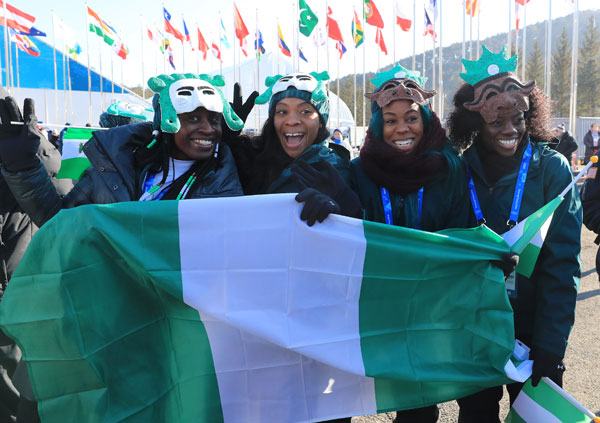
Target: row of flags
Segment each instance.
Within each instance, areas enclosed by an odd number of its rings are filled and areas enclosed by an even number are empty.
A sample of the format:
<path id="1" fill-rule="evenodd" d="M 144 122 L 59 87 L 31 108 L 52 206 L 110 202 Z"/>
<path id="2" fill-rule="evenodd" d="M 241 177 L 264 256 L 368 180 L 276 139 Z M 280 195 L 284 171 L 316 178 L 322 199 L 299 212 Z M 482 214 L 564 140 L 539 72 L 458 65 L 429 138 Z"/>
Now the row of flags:
<path id="1" fill-rule="evenodd" d="M 222 62 L 221 47 L 231 48 L 223 20 L 220 19 L 219 41 L 211 40 L 209 45 L 200 28 L 196 27 L 197 45 L 193 40 L 185 20 L 182 16 L 182 30 L 178 29 L 167 9 L 163 7 L 164 32 L 142 21 L 149 39 L 157 44 L 162 54 L 167 54 L 170 65 L 175 69 L 173 53 L 168 33 L 183 44 L 188 44 L 193 49 L 203 53 L 203 60 L 207 60 L 207 54 L 210 49 L 214 56 Z M 319 17 L 311 8 L 306 0 L 299 0 L 299 32 L 306 37 L 313 35 L 314 45 L 324 45 L 327 37 L 335 41 L 335 47 L 341 58 L 347 50 L 342 32 L 331 8 L 327 7 L 326 28 L 326 36 L 318 27 Z M 5 25 L 12 29 L 10 39 L 21 50 L 38 57 L 39 51 L 30 37 L 47 35 L 34 27 L 35 17 L 6 3 L 6 19 L 0 15 L 0 25 Z M 95 33 L 123 60 L 127 58 L 129 50 L 117 31 L 88 6 L 86 5 L 90 32 Z M 385 24 L 374 0 L 363 0 L 363 21 L 376 28 L 375 42 L 384 54 L 388 53 L 382 30 Z M 55 35 L 64 40 L 65 49 L 75 60 L 82 50 L 75 38 L 74 33 L 60 18 L 53 14 Z M 439 9 L 439 0 L 425 0 L 424 10 L 425 36 L 430 35 L 435 42 L 437 37 L 435 27 Z M 407 1 L 394 0 L 395 24 L 403 31 L 408 32 L 414 27 Z M 240 48 L 245 57 L 249 57 L 247 37 L 251 35 L 234 1 L 235 36 L 238 40 Z M 355 48 L 364 43 L 363 25 L 355 10 L 350 27 Z M 473 17 L 479 13 L 480 0 L 464 0 L 465 14 Z M 266 52 L 261 31 L 257 29 L 253 47 L 258 58 Z M 292 51 L 284 39 L 283 33 L 278 24 L 278 47 L 283 55 L 291 57 Z M 515 0 L 516 29 L 520 30 L 519 9 L 531 0 Z M 308 62 L 298 41 L 296 48 L 300 58 Z M 4 8 L 4 0 L 0 0 L 0 7 Z"/>

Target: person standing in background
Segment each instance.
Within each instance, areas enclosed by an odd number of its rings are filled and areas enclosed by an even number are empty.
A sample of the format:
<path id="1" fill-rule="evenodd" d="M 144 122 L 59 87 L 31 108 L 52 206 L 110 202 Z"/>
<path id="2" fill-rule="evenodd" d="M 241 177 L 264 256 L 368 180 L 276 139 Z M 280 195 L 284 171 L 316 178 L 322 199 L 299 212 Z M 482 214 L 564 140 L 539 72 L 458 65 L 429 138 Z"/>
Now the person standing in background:
<path id="1" fill-rule="evenodd" d="M 590 130 L 586 134 L 583 141 L 585 146 L 584 165 L 588 163 L 590 157 L 597 152 L 600 141 L 599 125 L 595 123 L 592 124 Z"/>

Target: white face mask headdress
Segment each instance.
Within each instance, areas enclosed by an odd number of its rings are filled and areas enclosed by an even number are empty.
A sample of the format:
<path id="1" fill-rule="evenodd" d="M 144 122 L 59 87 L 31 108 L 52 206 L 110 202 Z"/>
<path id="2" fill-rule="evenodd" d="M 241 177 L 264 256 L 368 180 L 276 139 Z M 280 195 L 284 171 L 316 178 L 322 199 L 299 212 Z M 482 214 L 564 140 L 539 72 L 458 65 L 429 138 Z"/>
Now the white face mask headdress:
<path id="1" fill-rule="evenodd" d="M 187 73 L 181 74 L 161 75 L 157 77 L 153 77 L 148 80 L 148 85 L 154 92 L 159 94 L 160 112 L 160 129 L 165 132 L 176 133 L 180 128 L 180 123 L 177 115 L 194 111 L 199 107 L 217 113 L 222 114 L 228 127 L 235 131 L 241 130 L 244 125 L 243 121 L 237 116 L 219 88 L 225 85 L 221 75 L 211 76 L 205 74 L 199 75 Z"/>

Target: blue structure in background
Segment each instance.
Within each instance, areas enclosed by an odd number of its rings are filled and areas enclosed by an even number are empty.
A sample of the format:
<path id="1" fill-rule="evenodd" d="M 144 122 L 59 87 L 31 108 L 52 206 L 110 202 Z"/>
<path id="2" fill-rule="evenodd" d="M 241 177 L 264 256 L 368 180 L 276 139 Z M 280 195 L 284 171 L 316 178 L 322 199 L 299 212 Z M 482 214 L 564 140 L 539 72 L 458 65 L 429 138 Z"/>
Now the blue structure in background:
<path id="1" fill-rule="evenodd" d="M 19 87 L 24 88 L 47 89 L 55 89 L 54 70 L 54 59 L 52 46 L 43 41 L 43 37 L 30 37 L 41 52 L 37 58 L 19 50 Z M 67 61 L 67 57 L 56 48 L 56 60 L 57 90 L 69 89 L 68 76 L 70 71 L 71 91 L 88 91 L 88 68 L 72 59 L 68 60 L 68 72 L 64 65 Z M 4 27 L 0 27 L 0 43 L 1 53 L 0 57 L 2 86 L 6 86 L 6 72 L 4 34 Z M 12 52 L 12 71 L 14 72 L 11 86 L 17 86 L 16 44 L 9 42 Z M 90 68 L 91 92 L 100 92 L 100 75 Z M 102 91 L 106 93 L 113 91 L 113 85 L 110 79 L 102 77 Z M 130 91 L 114 83 L 114 93 L 125 93 Z M 114 60 L 122 60 L 116 56 Z M 65 60 L 63 63 L 63 55 Z"/>

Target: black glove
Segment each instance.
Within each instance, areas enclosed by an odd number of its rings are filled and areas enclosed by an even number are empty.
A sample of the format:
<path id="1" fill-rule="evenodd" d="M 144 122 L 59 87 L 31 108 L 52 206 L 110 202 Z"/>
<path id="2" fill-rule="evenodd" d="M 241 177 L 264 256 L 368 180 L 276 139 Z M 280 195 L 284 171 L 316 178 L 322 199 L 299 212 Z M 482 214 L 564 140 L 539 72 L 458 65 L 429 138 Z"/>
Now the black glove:
<path id="1" fill-rule="evenodd" d="M 23 109 L 24 119 L 13 97 L 7 97 L 4 99 L 0 99 L 0 159 L 6 169 L 10 172 L 16 172 L 29 169 L 36 167 L 39 161 L 36 155 L 38 151 L 40 143 L 40 139 L 45 136 L 37 129 L 37 119 L 34 108 L 34 101 L 29 98 L 25 98 Z M 11 124 L 11 122 L 20 122 L 23 124 Z"/>
<path id="2" fill-rule="evenodd" d="M 519 260 L 519 256 L 516 254 L 508 252 L 503 254 L 503 260 L 491 261 L 491 264 L 499 268 L 503 271 L 505 279 L 513 272 L 518 264 Z"/>
<path id="3" fill-rule="evenodd" d="M 244 103 L 243 101 L 241 85 L 237 81 L 234 85 L 233 98 L 233 102 L 230 104 L 233 110 L 240 118 L 244 123 L 254 106 L 255 100 L 259 94 L 257 91 L 253 91 L 248 97 Z"/>
<path id="4" fill-rule="evenodd" d="M 561 357 L 540 348 L 533 348 L 529 357 L 533 360 L 533 366 L 531 378 L 532 386 L 536 388 L 542 376 L 548 377 L 558 384 L 562 386 L 562 376 L 565 370 L 565 367 Z"/>
<path id="5" fill-rule="evenodd" d="M 307 222 L 308 226 L 312 226 L 316 221 L 323 222 L 326 217 L 331 213 L 338 214 L 340 213 L 340 207 L 332 198 L 312 188 L 306 188 L 295 197 L 296 201 L 305 203 L 300 216 L 301 219 Z"/>
<path id="6" fill-rule="evenodd" d="M 292 173 L 292 177 L 299 185 L 303 189 L 312 188 L 324 194 L 334 200 L 339 206 L 341 214 L 346 216 L 359 218 L 362 217 L 360 200 L 357 196 L 341 177 L 336 169 L 329 163 L 325 161 L 321 161 L 310 165 L 303 160 L 299 160 L 290 167 Z"/>

